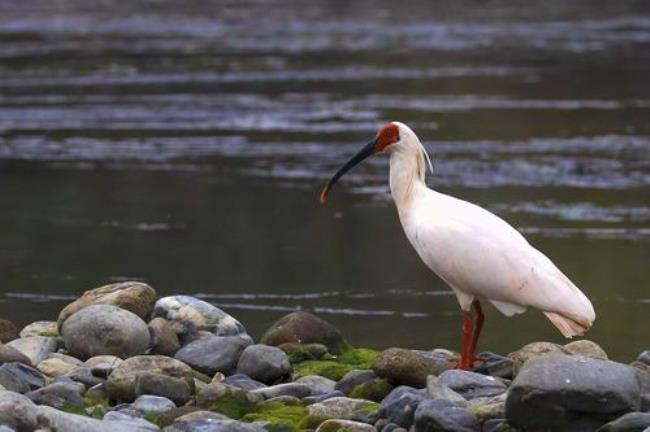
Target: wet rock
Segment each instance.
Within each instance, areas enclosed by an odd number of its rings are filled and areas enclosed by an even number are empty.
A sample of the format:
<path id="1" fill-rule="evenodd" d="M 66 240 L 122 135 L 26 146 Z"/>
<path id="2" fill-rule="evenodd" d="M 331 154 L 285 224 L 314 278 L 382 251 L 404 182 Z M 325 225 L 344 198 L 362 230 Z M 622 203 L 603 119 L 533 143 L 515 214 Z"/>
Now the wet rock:
<path id="1" fill-rule="evenodd" d="M 646 430 L 646 428 L 650 428 L 650 413 L 635 412 L 626 414 L 617 419 L 606 424 L 597 430 L 597 432 L 641 432 Z"/>
<path id="2" fill-rule="evenodd" d="M 18 330 L 16 326 L 10 321 L 5 319 L 0 318 L 0 342 L 6 343 L 18 337 Z"/>
<path id="3" fill-rule="evenodd" d="M 155 414 L 165 412 L 177 407 L 174 402 L 167 398 L 158 396 L 150 395 L 141 395 L 133 402 L 132 407 L 137 410 L 146 415 L 146 414 L 155 413 Z"/>
<path id="4" fill-rule="evenodd" d="M 263 400 L 262 396 L 239 388 L 230 386 L 220 383 L 212 383 L 200 391 L 197 395 L 196 399 L 197 405 L 203 408 L 223 414 L 231 418 L 239 418 L 252 410 Z"/>
<path id="5" fill-rule="evenodd" d="M 36 321 L 24 327 L 20 332 L 20 336 L 21 338 L 37 336 L 52 337 L 57 337 L 59 336 L 57 324 L 55 321 Z"/>
<path id="6" fill-rule="evenodd" d="M 212 337 L 196 340 L 186 345 L 176 352 L 175 358 L 189 365 L 193 368 L 201 372 L 209 375 L 213 375 L 217 372 L 221 372 L 227 375 L 234 373 L 241 355 L 245 348 L 252 343 L 249 337 L 235 336 L 210 336 Z"/>
<path id="7" fill-rule="evenodd" d="M 25 395 L 38 405 L 47 405 L 59 409 L 61 409 L 69 405 L 74 405 L 82 408 L 84 405 L 83 393 L 85 392 L 85 387 L 72 383 L 55 382 L 45 387 L 32 391 Z"/>
<path id="8" fill-rule="evenodd" d="M 80 383 L 89 388 L 98 384 L 105 382 L 106 379 L 95 376 L 90 369 L 81 366 L 75 368 L 61 377 L 66 377 L 76 382 Z"/>
<path id="9" fill-rule="evenodd" d="M 345 397 L 336 397 L 308 406 L 308 411 L 309 415 L 314 416 L 333 418 L 339 419 L 354 420 L 367 414 L 377 413 L 379 409 L 379 405 L 375 403 L 360 399 L 356 399 Z"/>
<path id="10" fill-rule="evenodd" d="M 61 376 L 70 372 L 83 363 L 74 357 L 60 355 L 45 359 L 38 364 L 36 368 L 42 373 L 51 377 Z"/>
<path id="11" fill-rule="evenodd" d="M 301 399 L 310 395 L 311 395 L 311 388 L 304 384 L 294 382 L 290 383 L 280 384 L 263 388 L 252 390 L 251 393 L 262 396 L 263 398 L 268 399 L 275 398 L 281 396 L 292 396 Z"/>
<path id="12" fill-rule="evenodd" d="M 349 372 L 340 380 L 336 384 L 335 389 L 342 392 L 347 395 L 357 386 L 359 385 L 377 378 L 377 376 L 373 370 L 362 370 L 356 369 Z"/>
<path id="13" fill-rule="evenodd" d="M 199 419 L 201 420 L 181 421 L 177 421 L 170 426 L 165 428 L 165 432 L 266 432 L 263 426 L 257 424 L 240 422 L 235 420 Z"/>
<path id="14" fill-rule="evenodd" d="M 577 355 L 581 355 L 592 358 L 607 360 L 608 358 L 606 353 L 599 345 L 592 341 L 583 339 L 571 342 L 565 345 L 564 344 L 564 349 L 571 354 Z"/>
<path id="15" fill-rule="evenodd" d="M 65 321 L 72 315 L 86 307 L 93 305 L 108 305 L 120 308 L 129 311 L 145 321 L 153 308 L 156 297 L 156 291 L 148 285 L 140 282 L 121 282 L 102 286 L 83 292 L 82 296 L 66 306 L 60 313 L 57 322 L 60 330 Z"/>
<path id="16" fill-rule="evenodd" d="M 446 431 L 465 432 L 479 432 L 481 429 L 480 424 L 464 404 L 459 404 L 443 399 L 437 399 L 433 400 L 426 400 L 419 404 L 415 413 L 414 432 L 442 432 Z"/>
<path id="17" fill-rule="evenodd" d="M 427 377 L 426 389 L 426 393 L 430 399 L 441 399 L 448 400 L 455 403 L 459 404 L 463 404 L 467 405 L 466 399 L 458 393 L 453 390 L 446 385 L 437 377 L 431 375 Z"/>
<path id="18" fill-rule="evenodd" d="M 276 346 L 288 343 L 297 343 L 302 344 L 317 343 L 325 345 L 329 351 L 335 354 L 339 353 L 345 344 L 344 340 L 339 330 L 331 324 L 324 320 L 312 314 L 301 311 L 297 311 L 283 317 L 269 328 L 261 339 L 261 344 Z"/>
<path id="19" fill-rule="evenodd" d="M 426 390 L 419 390 L 412 387 L 404 386 L 399 386 L 392 391 L 387 397 L 382 400 L 381 404 L 383 412 L 388 421 L 404 428 L 409 429 L 413 425 L 415 412 L 419 404 L 428 397 Z"/>
<path id="20" fill-rule="evenodd" d="M 161 317 L 157 317 L 152 320 L 148 324 L 151 340 L 151 353 L 169 356 L 173 356 L 180 347 L 180 343 L 177 335 L 175 331 L 168 321 Z"/>
<path id="21" fill-rule="evenodd" d="M 13 363 L 6 363 L 0 366 L 0 385 L 2 385 L 8 390 L 14 391 L 22 393 L 40 388 L 45 385 L 45 380 L 42 374 L 37 370 L 24 364 L 15 362 Z"/>
<path id="22" fill-rule="evenodd" d="M 285 352 L 278 348 L 265 345 L 250 345 L 245 348 L 241 355 L 237 364 L 237 373 L 241 373 L 249 376 L 254 379 L 267 384 L 273 383 L 287 376 L 291 371 L 291 366 Z"/>
<path id="23" fill-rule="evenodd" d="M 507 356 L 513 361 L 513 376 L 516 376 L 526 362 L 531 359 L 550 354 L 569 354 L 569 352 L 560 345 L 548 342 L 533 342 L 510 354 Z"/>
<path id="24" fill-rule="evenodd" d="M 315 375 L 309 375 L 300 378 L 294 382 L 305 385 L 309 387 L 312 395 L 317 395 L 329 393 L 333 392 L 335 389 L 336 382 L 327 378 L 321 376 Z"/>
<path id="25" fill-rule="evenodd" d="M 555 355 L 544 356 L 528 361 L 511 385 L 506 402 L 506 417 L 509 423 L 516 427 L 533 430 L 551 429 L 555 431 L 593 431 L 603 424 L 628 412 L 639 410 L 641 403 L 640 387 L 634 368 L 615 362 L 574 355 Z"/>
<path id="26" fill-rule="evenodd" d="M 37 407 L 30 399 L 23 395 L 10 391 L 4 391 L 0 390 L 0 425 L 5 425 L 17 431 L 34 431 L 37 427 L 37 422 L 36 413 Z"/>
<path id="27" fill-rule="evenodd" d="M 500 379 L 489 376 L 483 375 L 473 372 L 461 370 L 448 370 L 439 375 L 438 379 L 443 384 L 462 396 L 466 399 L 472 399 L 478 397 L 485 397 L 494 396 L 503 393 L 507 390 L 506 384 Z"/>
<path id="28" fill-rule="evenodd" d="M 57 350 L 57 343 L 55 339 L 49 337 L 35 336 L 24 338 L 14 339 L 6 345 L 19 351 L 23 354 L 28 357 L 33 365 L 36 365 L 49 356 L 49 355 Z"/>
<path id="29" fill-rule="evenodd" d="M 241 388 L 247 390 L 253 390 L 261 388 L 267 387 L 265 384 L 255 380 L 243 374 L 235 374 L 224 378 L 221 382 L 225 384 Z"/>
<path id="30" fill-rule="evenodd" d="M 122 362 L 110 375 L 107 382 L 107 388 L 110 398 L 117 401 L 133 401 L 136 396 L 135 389 L 137 375 L 144 372 L 164 375 L 182 379 L 187 383 L 193 393 L 194 387 L 194 382 L 191 368 L 182 362 L 172 358 L 158 355 L 148 355 L 146 356 L 138 356 L 132 357 Z"/>
<path id="31" fill-rule="evenodd" d="M 320 424 L 316 431 L 317 432 L 336 432 L 340 431 L 353 432 L 376 432 L 377 430 L 374 426 L 364 423 L 347 420 L 335 419 L 330 419 Z"/>
<path id="32" fill-rule="evenodd" d="M 448 369 L 448 365 L 444 365 L 439 362 L 414 351 L 400 348 L 389 348 L 381 353 L 374 365 L 373 369 L 377 376 L 384 378 L 395 385 L 406 385 L 421 388 L 426 385 L 426 379 L 428 375 L 438 375 Z"/>
<path id="33" fill-rule="evenodd" d="M 208 331 L 218 336 L 233 336 L 242 334 L 246 334 L 244 326 L 234 318 L 214 305 L 190 296 L 178 295 L 161 298 L 157 301 L 154 308 L 153 316 L 163 318 L 170 322 L 177 333 L 186 334 L 190 334 L 202 330 Z"/>
<path id="34" fill-rule="evenodd" d="M 149 346 L 150 340 L 149 331 L 144 321 L 130 311 L 114 306 L 102 304 L 88 306 L 66 319 L 61 329 L 65 345 L 72 355 L 81 359 L 86 359 L 99 355 L 113 355 L 123 358 L 131 357 L 145 352 Z"/>
<path id="35" fill-rule="evenodd" d="M 0 364 L 2 363 L 17 362 L 32 366 L 31 360 L 25 355 L 23 353 L 12 347 L 4 344 L 0 344 Z"/>
<path id="36" fill-rule="evenodd" d="M 507 395 L 505 392 L 496 396 L 475 398 L 470 401 L 469 408 L 470 410 L 480 423 L 493 419 L 501 419 L 505 418 L 505 403 Z"/>
<path id="37" fill-rule="evenodd" d="M 154 395 L 169 399 L 177 405 L 182 405 L 188 402 L 192 397 L 192 391 L 190 386 L 185 378 L 179 378 L 156 373 L 144 372 L 136 374 L 135 383 L 135 395 L 139 396 L 144 395 Z"/>

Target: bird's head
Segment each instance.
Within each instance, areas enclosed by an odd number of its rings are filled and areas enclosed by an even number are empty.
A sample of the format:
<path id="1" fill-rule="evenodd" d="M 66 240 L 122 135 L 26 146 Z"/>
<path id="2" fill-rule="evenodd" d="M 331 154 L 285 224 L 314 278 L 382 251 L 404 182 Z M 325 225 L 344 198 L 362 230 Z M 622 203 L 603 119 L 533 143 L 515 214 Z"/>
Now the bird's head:
<path id="1" fill-rule="evenodd" d="M 378 131 L 375 137 L 337 171 L 328 182 L 321 192 L 320 198 L 320 202 L 324 204 L 331 189 L 336 182 L 348 171 L 368 157 L 376 153 L 385 152 L 391 152 L 407 146 L 411 144 L 415 145 L 419 148 L 423 148 L 414 132 L 409 127 L 402 123 L 398 122 L 390 122 L 381 127 Z"/>

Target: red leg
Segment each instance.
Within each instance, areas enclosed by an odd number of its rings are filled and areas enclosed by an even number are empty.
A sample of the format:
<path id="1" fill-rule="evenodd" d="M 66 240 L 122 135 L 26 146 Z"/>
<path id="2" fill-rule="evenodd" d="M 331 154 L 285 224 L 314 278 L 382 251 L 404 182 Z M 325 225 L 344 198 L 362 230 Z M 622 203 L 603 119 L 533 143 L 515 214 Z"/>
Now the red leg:
<path id="1" fill-rule="evenodd" d="M 467 370 L 471 367 L 472 359 L 470 354 L 470 350 L 472 338 L 472 318 L 470 312 L 463 312 L 462 337 L 462 342 L 461 357 L 457 367 L 460 369 Z"/>
<path id="2" fill-rule="evenodd" d="M 475 355 L 477 343 L 479 338 L 484 321 L 484 316 L 479 300 L 474 300 L 472 304 L 476 312 L 476 318 L 471 341 L 468 354 L 472 362 L 476 359 Z"/>

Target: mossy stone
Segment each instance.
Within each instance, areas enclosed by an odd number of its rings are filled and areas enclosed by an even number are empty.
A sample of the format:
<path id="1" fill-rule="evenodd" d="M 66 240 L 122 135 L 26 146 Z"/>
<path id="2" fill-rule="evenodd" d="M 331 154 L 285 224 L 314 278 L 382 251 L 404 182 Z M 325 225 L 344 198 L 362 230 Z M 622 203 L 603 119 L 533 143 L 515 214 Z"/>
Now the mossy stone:
<path id="1" fill-rule="evenodd" d="M 394 387 L 385 379 L 377 378 L 370 381 L 357 385 L 348 396 L 352 398 L 365 399 L 371 401 L 379 402 L 385 398 Z"/>
<path id="2" fill-rule="evenodd" d="M 346 374 L 354 369 L 369 369 L 375 361 L 379 354 L 377 351 L 365 348 L 348 348 L 340 355 L 327 360 L 308 360 L 294 364 L 294 373 L 297 378 L 309 375 L 319 375 L 333 380 L 338 381 Z"/>
<path id="3" fill-rule="evenodd" d="M 286 343 L 277 347 L 284 351 L 287 355 L 291 364 L 293 364 L 309 360 L 318 360 L 323 359 L 323 357 L 329 354 L 326 346 L 318 343 L 303 344 L 295 343 Z"/>
<path id="4" fill-rule="evenodd" d="M 282 431 L 286 430 L 297 431 L 308 429 L 314 429 L 327 418 L 309 416 L 307 409 L 302 403 L 298 402 L 293 403 L 289 402 L 272 401 L 268 401 L 258 405 L 255 411 L 249 413 L 242 417 L 242 421 L 251 422 L 260 421 L 266 423 L 266 429 L 270 431 Z"/>

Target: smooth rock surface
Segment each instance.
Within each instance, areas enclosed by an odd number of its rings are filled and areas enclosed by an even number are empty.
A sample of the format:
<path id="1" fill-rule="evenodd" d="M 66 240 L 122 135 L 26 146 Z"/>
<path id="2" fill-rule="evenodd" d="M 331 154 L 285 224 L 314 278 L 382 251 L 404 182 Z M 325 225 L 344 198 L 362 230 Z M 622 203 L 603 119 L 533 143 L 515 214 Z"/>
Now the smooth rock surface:
<path id="1" fill-rule="evenodd" d="M 349 372 L 342 377 L 336 384 L 334 389 L 342 392 L 347 395 L 357 386 L 361 384 L 372 380 L 376 378 L 377 376 L 373 370 L 364 370 L 356 369 Z"/>
<path id="2" fill-rule="evenodd" d="M 156 293 L 154 289 L 145 283 L 127 281 L 102 286 L 84 292 L 81 297 L 66 306 L 60 313 L 57 321 L 59 329 L 61 328 L 66 319 L 82 309 L 91 305 L 111 305 L 129 311 L 145 321 L 153 308 L 156 297 Z"/>
<path id="3" fill-rule="evenodd" d="M 427 378 L 426 389 L 426 393 L 429 398 L 434 399 L 441 399 L 448 400 L 457 404 L 467 405 L 466 399 L 458 393 L 450 388 L 446 385 L 437 377 L 433 375 L 429 375 Z"/>
<path id="4" fill-rule="evenodd" d="M 41 388 L 30 392 L 25 395 L 38 405 L 47 405 L 58 409 L 62 409 L 67 405 L 73 405 L 83 407 L 84 405 L 83 393 L 85 392 L 85 387 L 70 383 L 56 382 Z"/>
<path id="5" fill-rule="evenodd" d="M 462 432 L 479 432 L 481 429 L 480 424 L 467 408 L 466 405 L 454 403 L 448 400 L 440 399 L 434 400 L 425 400 L 419 404 L 415 412 L 414 421 L 414 432 L 443 432 L 447 431 Z"/>
<path id="6" fill-rule="evenodd" d="M 508 358 L 512 360 L 513 364 L 513 376 L 517 375 L 527 361 L 531 359 L 550 354 L 569 354 L 569 352 L 561 346 L 557 344 L 548 342 L 534 342 L 528 344 L 516 351 L 508 354 Z"/>
<path id="7" fill-rule="evenodd" d="M 247 375 L 253 379 L 267 384 L 271 384 L 285 377 L 290 373 L 292 369 L 287 356 L 284 351 L 276 347 L 265 345 L 250 345 L 243 350 L 237 364 L 237 373 L 241 373 Z"/>
<path id="8" fill-rule="evenodd" d="M 235 374 L 224 378 L 221 382 L 225 384 L 241 388 L 247 390 L 253 390 L 267 387 L 264 383 L 254 380 L 246 375 L 242 374 Z"/>
<path id="9" fill-rule="evenodd" d="M 137 410 L 144 414 L 155 413 L 160 413 L 168 411 L 172 409 L 176 408 L 176 404 L 168 398 L 158 396 L 150 395 L 141 395 L 133 402 L 132 407 Z"/>
<path id="10" fill-rule="evenodd" d="M 356 414 L 360 412 L 370 412 L 375 411 L 374 404 L 368 401 L 360 399 L 356 399 L 345 397 L 335 397 L 315 404 L 309 405 L 308 408 L 309 415 L 316 416 L 350 420 L 356 418 Z"/>
<path id="11" fill-rule="evenodd" d="M 98 304 L 85 307 L 65 320 L 61 330 L 65 345 L 72 355 L 83 360 L 100 355 L 112 355 L 122 358 L 127 358 L 144 353 L 149 346 L 150 340 L 149 331 L 145 322 L 132 312 L 115 306 L 103 304 Z"/>
<path id="12" fill-rule="evenodd" d="M 179 378 L 156 373 L 146 372 L 141 372 L 136 375 L 135 380 L 135 396 L 146 395 L 155 395 L 170 399 L 177 405 L 182 405 L 189 401 L 192 397 L 192 391 L 190 386 L 185 378 Z"/>
<path id="13" fill-rule="evenodd" d="M 0 342 L 5 343 L 17 338 L 19 333 L 17 327 L 11 321 L 4 319 L 0 318 Z"/>
<path id="14" fill-rule="evenodd" d="M 263 344 L 277 346 L 288 343 L 298 343 L 302 344 L 317 343 L 325 345 L 331 353 L 338 354 L 345 343 L 340 331 L 330 323 L 312 314 L 301 311 L 297 311 L 283 317 L 271 326 L 262 337 L 261 342 Z"/>
<path id="15" fill-rule="evenodd" d="M 26 431 L 32 431 L 36 429 L 37 425 L 37 419 L 36 415 L 37 407 L 30 399 L 23 395 L 10 391 L 4 391 L 0 390 L 0 425 L 5 425 L 19 432 Z"/>
<path id="16" fill-rule="evenodd" d="M 149 355 L 145 356 L 138 356 L 132 357 L 122 362 L 110 375 L 107 382 L 107 388 L 110 398 L 117 401 L 133 401 L 136 397 L 135 389 L 137 375 L 144 372 L 164 375 L 185 380 L 193 393 L 194 387 L 194 381 L 192 371 L 190 367 L 182 362 L 169 357 L 154 355 Z"/>
<path id="17" fill-rule="evenodd" d="M 440 382 L 466 399 L 472 399 L 478 397 L 485 397 L 494 396 L 503 393 L 507 390 L 506 384 L 500 379 L 489 376 L 483 375 L 473 372 L 461 370 L 448 370 L 437 376 Z"/>
<path id="18" fill-rule="evenodd" d="M 4 344 L 0 344 L 0 364 L 2 363 L 17 362 L 32 366 L 31 360 L 24 354 L 18 350 L 10 346 Z"/>
<path id="19" fill-rule="evenodd" d="M 64 375 L 70 372 L 83 363 L 79 360 L 73 358 L 73 360 L 59 357 L 50 357 L 40 362 L 36 367 L 39 371 L 48 376 L 53 377 Z"/>
<path id="20" fill-rule="evenodd" d="M 639 432 L 643 431 L 647 428 L 650 428 L 650 413 L 633 412 L 626 414 L 619 418 L 602 426 L 597 432 Z"/>
<path id="21" fill-rule="evenodd" d="M 307 385 L 295 382 L 291 382 L 252 390 L 251 393 L 259 395 L 266 399 L 276 398 L 282 396 L 292 396 L 301 399 L 310 395 L 311 395 L 311 388 Z"/>
<path id="22" fill-rule="evenodd" d="M 389 422 L 396 424 L 408 430 L 413 425 L 414 419 L 414 415 L 418 405 L 424 400 L 429 397 L 424 389 L 419 390 L 412 387 L 404 386 L 399 386 L 392 391 L 387 397 L 382 400 L 381 405 L 385 416 Z"/>
<path id="23" fill-rule="evenodd" d="M 28 337 L 36 336 L 59 337 L 57 323 L 54 321 L 37 321 L 27 325 L 21 330 L 19 335 L 21 338 Z"/>
<path id="24" fill-rule="evenodd" d="M 246 334 L 244 326 L 234 318 L 219 308 L 211 304 L 191 296 L 179 295 L 160 298 L 154 305 L 153 317 L 161 317 L 172 323 L 176 333 L 188 334 L 203 330 L 208 331 L 218 336 L 233 336 L 242 334 Z"/>
<path id="25" fill-rule="evenodd" d="M 22 393 L 21 391 L 12 389 L 8 383 L 20 383 L 21 388 L 26 388 L 26 391 L 35 390 L 44 386 L 45 382 L 44 376 L 37 370 L 27 365 L 20 363 L 6 363 L 0 366 L 0 384 L 2 385 L 8 390 L 16 391 Z"/>
<path id="26" fill-rule="evenodd" d="M 252 343 L 249 337 L 245 336 L 210 336 L 212 337 L 198 339 L 186 345 L 176 352 L 174 357 L 201 372 L 211 376 L 217 372 L 221 372 L 226 375 L 234 373 L 241 355 L 245 348 Z"/>
<path id="27" fill-rule="evenodd" d="M 161 317 L 156 317 L 148 323 L 151 340 L 151 351 L 153 354 L 157 354 L 169 356 L 173 356 L 180 347 L 180 343 L 177 335 L 171 324 L 168 321 Z"/>
<path id="28" fill-rule="evenodd" d="M 201 419 L 200 420 L 180 421 L 175 422 L 170 426 L 164 429 L 165 432 L 266 432 L 266 429 L 260 425 L 251 423 L 246 423 L 233 420 Z"/>
<path id="29" fill-rule="evenodd" d="M 592 341 L 584 339 L 580 340 L 577 340 L 564 345 L 564 349 L 570 353 L 576 355 L 581 355 L 592 358 L 607 360 L 608 358 L 607 354 L 599 345 Z"/>
<path id="30" fill-rule="evenodd" d="M 58 346 L 56 339 L 50 337 L 37 336 L 15 339 L 6 345 L 19 351 L 23 354 L 28 357 L 33 365 L 36 365 L 46 358 L 52 353 L 56 351 Z"/>
<path id="31" fill-rule="evenodd" d="M 329 393 L 335 391 L 336 381 L 320 376 L 316 375 L 308 375 L 300 378 L 295 381 L 296 383 L 305 385 L 309 387 L 311 391 L 311 395 L 319 395 Z"/>
<path id="32" fill-rule="evenodd" d="M 319 426 L 316 430 L 316 432 L 336 432 L 340 431 L 351 432 L 376 432 L 377 430 L 375 427 L 368 424 L 354 421 L 337 419 L 331 419 L 323 422 Z"/>
<path id="33" fill-rule="evenodd" d="M 428 375 L 438 375 L 448 369 L 448 365 L 444 365 L 415 351 L 401 348 L 390 348 L 381 352 L 373 367 L 373 369 L 377 376 L 385 378 L 394 385 L 403 385 L 421 388 L 425 387 L 426 383 L 426 379 Z"/>
<path id="34" fill-rule="evenodd" d="M 554 354 L 542 356 L 528 361 L 513 382 L 509 390 L 506 402 L 506 417 L 509 423 L 516 427 L 538 430 L 549 429 L 560 431 L 593 431 L 603 424 L 631 411 L 638 411 L 641 405 L 640 387 L 634 367 L 610 361 L 590 358 L 582 356 Z"/>

